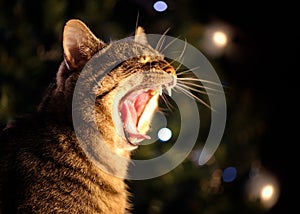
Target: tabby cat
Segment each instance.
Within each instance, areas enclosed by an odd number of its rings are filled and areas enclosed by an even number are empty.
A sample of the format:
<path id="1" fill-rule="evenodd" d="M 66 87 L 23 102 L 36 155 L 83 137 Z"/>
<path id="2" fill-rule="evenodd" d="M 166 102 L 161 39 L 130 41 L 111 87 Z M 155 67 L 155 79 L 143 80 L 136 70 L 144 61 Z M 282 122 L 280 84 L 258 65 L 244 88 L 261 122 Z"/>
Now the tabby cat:
<path id="1" fill-rule="evenodd" d="M 131 208 L 128 198 L 128 191 L 123 176 L 115 176 L 95 165 L 82 148 L 75 133 L 72 118 L 72 102 L 74 90 L 77 81 L 86 64 L 96 55 L 100 56 L 108 50 L 115 47 L 113 42 L 106 44 L 95 36 L 84 23 L 76 19 L 72 19 L 65 24 L 63 35 L 63 41 L 64 59 L 60 65 L 54 83 L 50 84 L 46 94 L 36 112 L 31 115 L 18 118 L 8 124 L 0 136 L 0 159 L 1 163 L 0 180 L 0 213 L 90 213 L 130 213 Z M 136 45 L 144 54 L 125 61 L 121 63 L 102 78 L 95 76 L 96 83 L 95 96 L 95 122 L 103 140 L 98 142 L 97 138 L 93 138 L 93 133 L 85 133 L 91 137 L 98 148 L 98 157 L 104 161 L 106 166 L 116 171 L 119 175 L 126 174 L 127 163 L 120 164 L 100 149 L 103 142 L 115 154 L 124 158 L 129 161 L 131 152 L 136 149 L 141 141 L 147 138 L 148 125 L 156 106 L 161 90 L 165 88 L 170 89 L 176 84 L 176 76 L 174 68 L 155 50 L 148 43 L 143 29 L 138 26 L 134 38 Z M 82 119 L 87 121 L 94 118 L 87 113 Z M 113 104 L 117 99 L 118 107 L 114 109 Z"/>

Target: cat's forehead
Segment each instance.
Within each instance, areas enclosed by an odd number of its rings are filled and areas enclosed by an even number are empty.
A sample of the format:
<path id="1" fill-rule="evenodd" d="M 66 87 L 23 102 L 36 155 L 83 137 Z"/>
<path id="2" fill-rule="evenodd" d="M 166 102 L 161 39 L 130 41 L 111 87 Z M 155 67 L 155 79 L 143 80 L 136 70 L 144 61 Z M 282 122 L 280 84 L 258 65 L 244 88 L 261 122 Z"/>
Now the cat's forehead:
<path id="1" fill-rule="evenodd" d="M 157 61 L 164 60 L 164 55 L 154 48 L 146 41 L 146 37 L 142 39 L 137 39 L 136 35 L 135 37 L 129 37 L 124 39 L 118 40 L 112 42 L 106 47 L 102 50 L 99 51 L 100 55 L 101 53 L 105 54 L 110 51 L 115 53 L 114 57 L 118 58 L 119 57 L 125 59 L 124 61 L 131 59 L 135 59 L 141 62 L 141 63 L 145 63 L 153 61 Z"/>

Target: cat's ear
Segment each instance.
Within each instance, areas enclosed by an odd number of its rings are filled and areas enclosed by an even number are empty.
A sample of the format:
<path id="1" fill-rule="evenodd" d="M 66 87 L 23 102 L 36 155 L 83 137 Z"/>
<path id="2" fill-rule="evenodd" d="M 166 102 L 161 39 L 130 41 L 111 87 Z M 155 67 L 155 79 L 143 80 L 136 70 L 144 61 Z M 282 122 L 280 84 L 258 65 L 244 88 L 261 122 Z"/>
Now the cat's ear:
<path id="1" fill-rule="evenodd" d="M 63 45 L 65 61 L 67 66 L 70 70 L 78 70 L 83 68 L 86 63 L 94 54 L 105 46 L 105 43 L 98 39 L 82 21 L 76 19 L 72 19 L 67 22 L 64 28 L 63 37 Z"/>
<path id="2" fill-rule="evenodd" d="M 138 26 L 135 32 L 135 42 L 142 43 L 140 44 L 148 45 L 147 37 L 146 36 L 145 32 L 143 28 L 139 26 L 139 28 Z"/>

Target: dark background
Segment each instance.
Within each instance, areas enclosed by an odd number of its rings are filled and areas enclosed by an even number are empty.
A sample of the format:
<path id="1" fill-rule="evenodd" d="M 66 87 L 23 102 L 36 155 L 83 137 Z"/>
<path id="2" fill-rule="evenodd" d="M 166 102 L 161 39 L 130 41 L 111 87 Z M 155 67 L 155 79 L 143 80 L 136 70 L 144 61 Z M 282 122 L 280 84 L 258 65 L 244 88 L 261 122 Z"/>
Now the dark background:
<path id="1" fill-rule="evenodd" d="M 222 23 L 231 28 L 230 44 L 222 55 L 214 56 L 204 53 L 214 66 L 221 80 L 231 87 L 226 95 L 228 107 L 228 120 L 223 140 L 214 157 L 215 161 L 210 165 L 200 167 L 187 160 L 173 171 L 162 177 L 143 181 L 131 181 L 129 184 L 133 193 L 134 213 L 202 213 L 206 214 L 223 213 L 291 213 L 290 189 L 298 184 L 292 181 L 296 169 L 293 165 L 297 157 L 291 155 L 297 143 L 296 132 L 297 123 L 296 118 L 297 105 L 296 101 L 299 95 L 294 95 L 298 89 L 295 75 L 299 70 L 296 66 L 299 54 L 298 50 L 299 34 L 296 33 L 299 19 L 293 5 L 286 2 L 237 1 L 206 1 L 190 0 L 166 1 L 169 7 L 165 12 L 156 12 L 152 6 L 155 1 L 147 0 L 98 0 L 74 1 L 54 0 L 38 1 L 34 0 L 6 1 L 1 0 L 0 5 L 0 120 L 2 126 L 15 115 L 34 111 L 50 81 L 54 78 L 57 69 L 62 59 L 62 51 L 61 42 L 63 25 L 70 18 L 81 18 L 93 31 L 98 36 L 105 41 L 126 37 L 134 31 L 138 15 L 138 23 L 145 28 L 147 33 L 161 34 L 170 26 L 169 36 L 186 38 L 188 42 L 201 50 L 201 43 L 206 28 L 213 23 Z M 258 201 L 245 200 L 245 186 L 249 180 L 253 167 L 272 174 L 280 182 L 280 193 L 278 202 L 269 209 L 263 209 Z M 224 182 L 220 176 L 214 177 L 228 166 L 234 166 L 238 172 L 236 179 L 231 182 Z M 215 177 L 217 182 L 212 182 Z"/>

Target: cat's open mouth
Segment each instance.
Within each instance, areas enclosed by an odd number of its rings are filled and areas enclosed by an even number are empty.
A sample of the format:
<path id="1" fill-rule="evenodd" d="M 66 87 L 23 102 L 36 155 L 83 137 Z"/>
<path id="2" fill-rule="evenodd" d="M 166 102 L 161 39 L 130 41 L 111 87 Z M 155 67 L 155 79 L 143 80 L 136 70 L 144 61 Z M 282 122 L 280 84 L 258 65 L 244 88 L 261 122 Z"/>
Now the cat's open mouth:
<path id="1" fill-rule="evenodd" d="M 125 136 L 127 140 L 132 146 L 137 147 L 139 142 L 146 139 L 151 139 L 146 133 L 149 129 L 150 124 L 153 114 L 157 108 L 158 102 L 159 93 L 155 90 L 151 89 L 142 89 L 128 93 L 120 102 L 119 105 L 119 111 L 121 120 L 123 124 L 123 128 Z"/>

